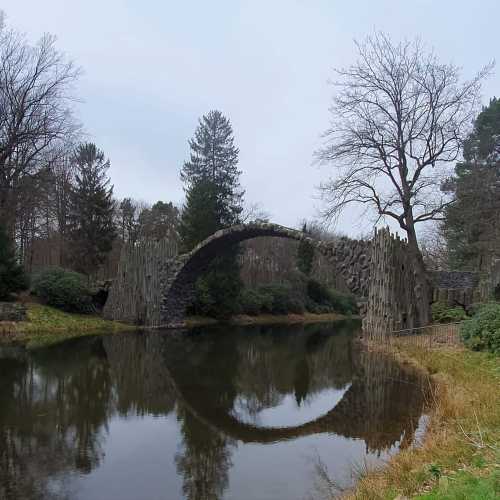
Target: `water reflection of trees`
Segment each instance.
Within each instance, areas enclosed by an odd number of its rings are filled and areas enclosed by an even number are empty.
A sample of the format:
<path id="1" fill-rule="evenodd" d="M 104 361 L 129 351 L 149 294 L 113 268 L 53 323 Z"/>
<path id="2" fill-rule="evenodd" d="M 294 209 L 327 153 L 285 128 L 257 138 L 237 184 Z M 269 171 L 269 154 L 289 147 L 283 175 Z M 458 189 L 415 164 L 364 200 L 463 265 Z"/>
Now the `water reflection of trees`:
<path id="1" fill-rule="evenodd" d="M 242 418 L 249 417 L 255 419 L 262 409 L 278 406 L 286 395 L 293 394 L 299 406 L 326 388 L 343 389 L 350 381 L 352 377 L 351 347 L 349 331 L 338 331 L 334 337 L 325 325 L 311 325 L 306 327 L 299 325 L 278 328 L 255 327 L 252 331 L 242 336 L 238 341 L 239 366 L 237 376 L 234 382 L 238 393 L 238 398 L 234 412 Z"/>
<path id="2" fill-rule="evenodd" d="M 66 498 L 69 493 L 48 487 L 50 479 L 61 472 L 77 470 L 82 473 L 86 473 L 99 464 L 102 457 L 101 437 L 109 413 L 111 386 L 102 352 L 91 342 L 86 341 L 37 351 L 33 356 L 22 359 L 1 359 L 0 416 L 0 498 Z"/>
<path id="3" fill-rule="evenodd" d="M 317 325 L 313 327 L 287 327 L 283 329 L 258 327 L 214 335 L 192 335 L 174 343 L 166 350 L 171 355 L 167 363 L 183 404 L 207 426 L 243 442 L 269 443 L 316 433 L 327 432 L 364 440 L 368 451 L 381 452 L 395 445 L 406 446 L 413 441 L 419 419 L 426 402 L 419 373 L 409 368 L 404 369 L 385 355 L 368 352 L 352 344 L 349 324 L 332 335 L 330 325 Z M 259 413 L 264 409 L 279 405 L 286 395 L 293 394 L 298 404 L 313 398 L 315 394 L 332 387 L 347 390 L 342 399 L 331 411 L 312 422 L 289 428 L 264 428 L 257 425 Z"/>
<path id="4" fill-rule="evenodd" d="M 227 486 L 232 453 L 238 441 L 268 443 L 321 432 L 331 432 L 364 440 L 369 451 L 384 450 L 400 441 L 404 446 L 411 442 L 425 401 L 419 386 L 419 375 L 373 353 L 368 353 L 352 345 L 349 324 L 332 334 L 329 324 L 304 327 L 235 329 L 206 332 L 196 331 L 178 336 L 159 333 L 122 335 L 81 339 L 0 361 L 0 498 L 42 499 L 72 497 L 62 486 L 55 491 L 53 479 L 75 470 L 85 474 L 101 464 L 109 419 L 115 416 L 169 415 L 175 408 L 183 440 L 175 456 L 176 467 L 183 480 L 183 494 L 190 500 L 221 498 Z M 257 424 L 260 411 L 279 405 L 285 396 L 293 395 L 299 406 L 328 387 L 347 391 L 333 410 L 313 421 L 291 428 L 261 428 Z"/>

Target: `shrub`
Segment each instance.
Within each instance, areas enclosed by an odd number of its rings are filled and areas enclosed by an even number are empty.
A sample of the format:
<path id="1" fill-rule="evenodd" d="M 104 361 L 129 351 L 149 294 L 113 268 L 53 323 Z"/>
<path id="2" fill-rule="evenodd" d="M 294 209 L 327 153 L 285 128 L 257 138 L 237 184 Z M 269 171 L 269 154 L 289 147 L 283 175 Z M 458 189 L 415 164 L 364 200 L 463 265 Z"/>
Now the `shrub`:
<path id="1" fill-rule="evenodd" d="M 315 280 L 310 279 L 307 284 L 307 294 L 309 299 L 307 303 L 308 310 L 314 313 L 323 313 L 336 312 L 344 314 L 355 314 L 357 311 L 357 305 L 354 296 L 340 292 L 334 289 L 331 289 Z"/>
<path id="2" fill-rule="evenodd" d="M 476 315 L 464 322 L 460 332 L 465 344 L 472 349 L 477 350 L 486 350 L 495 353 L 500 353 L 500 304 L 496 303 L 492 303 L 481 306 Z"/>
<path id="3" fill-rule="evenodd" d="M 358 314 L 358 309 L 356 299 L 353 295 L 340 292 L 334 289 L 330 289 L 330 304 L 335 312 L 338 312 L 344 314 Z"/>
<path id="4" fill-rule="evenodd" d="M 239 268 L 237 262 L 232 255 L 222 255 L 213 260 L 208 269 L 202 276 L 197 279 L 195 286 L 195 298 L 194 302 L 189 309 L 189 313 L 200 314 L 222 319 L 225 319 L 240 312 L 240 305 L 238 300 L 241 292 L 242 284 L 239 275 Z"/>
<path id="5" fill-rule="evenodd" d="M 330 290 L 324 285 L 316 280 L 310 279 L 307 283 L 307 294 L 309 298 L 313 301 L 318 304 L 330 304 L 331 299 Z"/>
<path id="6" fill-rule="evenodd" d="M 240 303 L 243 314 L 253 315 L 255 316 L 266 310 L 270 312 L 272 309 L 272 296 L 258 289 L 246 289 L 242 291 L 240 298 Z"/>
<path id="7" fill-rule="evenodd" d="M 446 304 L 442 302 L 436 302 L 432 304 L 432 316 L 433 322 L 440 323 L 445 323 L 456 322 L 461 321 L 467 319 L 467 315 L 462 307 L 450 307 Z"/>
<path id="8" fill-rule="evenodd" d="M 12 294 L 26 289 L 28 285 L 27 278 L 22 268 L 18 263 L 15 256 L 13 245 L 3 227 L 0 225 L 0 300 L 9 300 Z"/>
<path id="9" fill-rule="evenodd" d="M 304 302 L 300 294 L 295 292 L 291 286 L 286 284 L 273 284 L 260 287 L 259 290 L 264 296 L 268 296 L 271 300 L 263 303 L 262 312 L 266 312 L 274 314 L 301 313 L 305 311 Z"/>
<path id="10" fill-rule="evenodd" d="M 91 294 L 86 284 L 86 278 L 82 275 L 78 273 L 60 268 L 55 267 L 44 270 L 33 278 L 32 292 L 48 304 L 54 307 L 70 312 L 90 313 L 94 311 Z"/>

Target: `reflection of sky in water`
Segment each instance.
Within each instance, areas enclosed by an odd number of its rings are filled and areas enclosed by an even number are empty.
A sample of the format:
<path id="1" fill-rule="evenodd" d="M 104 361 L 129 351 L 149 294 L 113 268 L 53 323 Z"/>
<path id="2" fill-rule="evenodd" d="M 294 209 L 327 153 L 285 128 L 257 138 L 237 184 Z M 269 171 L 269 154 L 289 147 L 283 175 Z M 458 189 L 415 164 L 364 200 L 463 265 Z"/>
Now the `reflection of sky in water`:
<path id="1" fill-rule="evenodd" d="M 66 491 L 72 491 L 70 498 L 78 500 L 136 500 L 141 499 L 182 500 L 182 479 L 177 473 L 174 460 L 175 455 L 182 447 L 179 423 L 174 415 L 166 417 L 146 417 L 114 418 L 110 421 L 106 441 L 106 458 L 100 466 L 88 475 L 74 475 L 65 481 Z M 344 486 L 352 485 L 352 468 L 362 466 L 372 467 L 381 464 L 397 451 L 398 443 L 380 454 L 366 453 L 364 440 L 331 435 L 327 439 L 321 434 L 268 445 L 234 443 L 231 459 L 232 463 L 229 486 L 222 498 L 229 500 L 304 500 L 311 492 L 314 481 L 314 466 L 319 458 L 338 482 Z M 419 420 L 416 436 L 422 436 L 428 419 L 423 415 Z"/>
<path id="2" fill-rule="evenodd" d="M 30 355 L 26 361 L 4 364 L 3 381 L 5 403 L 0 411 L 0 459 L 9 461 L 0 462 L 0 498 L 3 484 L 15 485 L 33 480 L 33 493 L 15 498 L 46 500 L 183 500 L 221 499 L 242 500 L 302 500 L 310 496 L 314 480 L 314 466 L 319 457 L 334 480 L 346 487 L 352 483 L 352 466 L 380 463 L 396 452 L 403 438 L 406 444 L 421 440 L 428 419 L 420 415 L 422 397 L 418 378 L 402 371 L 398 364 L 351 348 L 349 335 L 318 335 L 316 330 L 273 336 L 266 329 L 266 335 L 235 335 L 220 337 L 185 339 L 185 343 L 168 342 L 162 335 L 129 335 L 82 339 Z M 20 464 L 18 476 L 2 465 L 14 460 Z M 190 497 L 185 491 L 196 488 Z M 224 419 L 230 411 L 233 418 Z"/>
<path id="3" fill-rule="evenodd" d="M 238 397 L 235 402 L 233 415 L 241 421 L 264 427 L 278 427 L 297 426 L 312 421 L 325 414 L 335 407 L 342 398 L 351 385 L 349 384 L 341 390 L 333 389 L 327 389 L 310 395 L 299 404 L 293 394 L 284 395 L 277 406 L 263 409 L 255 416 L 251 415 L 247 412 L 244 398 Z"/>

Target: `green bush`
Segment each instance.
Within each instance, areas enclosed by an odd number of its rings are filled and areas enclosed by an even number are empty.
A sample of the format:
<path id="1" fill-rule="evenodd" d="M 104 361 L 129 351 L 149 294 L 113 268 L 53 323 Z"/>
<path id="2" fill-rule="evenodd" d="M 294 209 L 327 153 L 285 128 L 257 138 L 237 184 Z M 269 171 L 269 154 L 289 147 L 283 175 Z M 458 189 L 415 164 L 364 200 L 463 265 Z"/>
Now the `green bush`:
<path id="1" fill-rule="evenodd" d="M 462 307 L 450 307 L 446 304 L 442 302 L 436 302 L 431 305 L 432 311 L 432 316 L 433 322 L 438 323 L 445 323 L 456 322 L 461 321 L 467 319 L 467 315 Z"/>
<path id="2" fill-rule="evenodd" d="M 320 314 L 322 313 L 337 312 L 343 314 L 353 314 L 357 313 L 357 305 L 354 296 L 340 292 L 334 289 L 329 288 L 315 280 L 310 279 L 307 284 L 307 296 L 308 294 L 307 309 L 311 312 Z"/>
<path id="3" fill-rule="evenodd" d="M 344 314 L 358 314 L 358 308 L 355 297 L 353 295 L 340 292 L 334 289 L 330 289 L 330 304 L 335 312 L 338 312 Z"/>
<path id="4" fill-rule="evenodd" d="M 282 314 L 294 313 L 301 314 L 305 311 L 304 301 L 300 293 L 288 284 L 271 284 L 259 287 L 258 291 L 264 298 L 262 304 L 261 313 Z"/>
<path id="5" fill-rule="evenodd" d="M 54 267 L 45 270 L 36 275 L 33 279 L 32 288 L 32 293 L 41 299 L 49 305 L 70 312 L 88 313 L 95 311 L 92 302 L 91 292 L 86 284 L 86 278 L 82 275 L 78 273 L 60 268 Z"/>
<path id="6" fill-rule="evenodd" d="M 317 304 L 330 304 L 331 300 L 331 296 L 330 291 L 326 286 L 316 280 L 310 279 L 307 283 L 307 294 L 310 299 Z"/>
<path id="7" fill-rule="evenodd" d="M 500 304 L 496 303 L 484 304 L 473 317 L 465 321 L 461 327 L 460 333 L 462 338 L 467 346 L 474 350 L 485 350 L 499 354 L 500 352 Z"/>
<path id="8" fill-rule="evenodd" d="M 239 296 L 242 288 L 242 284 L 239 275 L 239 264 L 232 254 L 219 256 L 211 262 L 208 269 L 201 277 L 197 279 L 195 286 L 195 298 L 194 302 L 189 309 L 189 313 L 194 314 L 199 314 L 224 319 L 240 312 Z"/>
<path id="9" fill-rule="evenodd" d="M 270 312 L 272 309 L 272 305 L 273 299 L 272 295 L 261 290 L 257 289 L 244 289 L 240 295 L 240 304 L 242 313 L 255 316 L 265 311 Z"/>

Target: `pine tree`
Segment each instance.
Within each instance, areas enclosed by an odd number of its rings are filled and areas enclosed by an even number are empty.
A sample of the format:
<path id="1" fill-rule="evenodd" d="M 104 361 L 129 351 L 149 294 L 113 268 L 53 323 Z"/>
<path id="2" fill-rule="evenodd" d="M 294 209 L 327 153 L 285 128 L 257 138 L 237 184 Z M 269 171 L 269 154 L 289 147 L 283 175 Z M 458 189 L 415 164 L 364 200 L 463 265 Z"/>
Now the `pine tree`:
<path id="1" fill-rule="evenodd" d="M 207 115 L 203 116 L 200 120 L 194 136 L 189 142 L 191 150 L 190 160 L 184 164 L 181 173 L 181 180 L 185 183 L 186 201 L 181 222 L 181 238 L 185 249 L 189 250 L 216 230 L 236 224 L 242 211 L 242 201 L 244 193 L 240 188 L 239 179 L 241 172 L 237 169 L 239 150 L 235 147 L 231 122 L 219 111 L 210 111 Z"/>
<path id="2" fill-rule="evenodd" d="M 181 215 L 180 234 L 183 250 L 189 251 L 200 242 L 218 230 L 238 223 L 242 208 L 243 193 L 239 183 L 240 172 L 237 167 L 239 150 L 234 144 L 233 131 L 229 120 L 218 111 L 211 111 L 200 119 L 194 136 L 189 142 L 191 150 L 190 160 L 184 164 L 181 173 L 181 180 L 185 183 L 186 201 Z M 208 271 L 197 282 L 197 298 L 194 311 L 209 315 L 228 316 L 237 311 L 239 294 L 242 286 L 239 274 L 238 247 L 234 246 L 219 256 L 210 264 Z"/>
<path id="3" fill-rule="evenodd" d="M 307 276 L 310 276 L 312 270 L 314 258 L 314 247 L 308 241 L 300 240 L 297 250 L 297 268 Z M 302 232 L 307 235 L 311 234 L 310 233 L 305 222 L 302 228 Z"/>
<path id="4" fill-rule="evenodd" d="M 9 238 L 4 227 L 0 225 L 0 300 L 9 300 L 12 294 L 24 290 L 27 286 L 27 282 L 26 277 L 22 268 L 17 261 L 12 242 Z"/>
<path id="5" fill-rule="evenodd" d="M 499 251 L 500 237 L 500 100 L 492 99 L 488 107 L 484 108 L 475 121 L 473 130 L 464 144 L 464 160 L 456 165 L 455 176 L 446 183 L 443 190 L 453 192 L 456 201 L 447 208 L 444 226 L 452 268 L 484 271 L 488 268 L 491 258 Z"/>
<path id="6" fill-rule="evenodd" d="M 113 189 L 107 176 L 110 161 L 105 159 L 104 153 L 91 143 L 84 143 L 79 146 L 75 152 L 74 159 L 76 169 L 75 184 L 71 194 L 71 202 L 69 220 L 73 267 L 78 271 L 88 275 L 96 271 L 99 265 L 103 263 L 106 255 L 111 249 L 116 232 L 113 218 L 114 214 Z"/>

